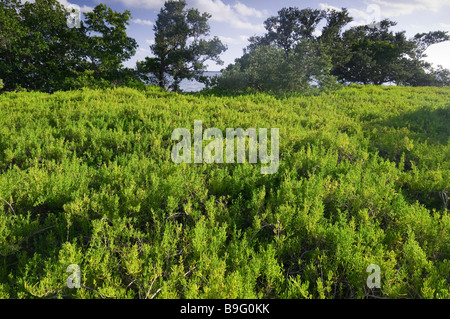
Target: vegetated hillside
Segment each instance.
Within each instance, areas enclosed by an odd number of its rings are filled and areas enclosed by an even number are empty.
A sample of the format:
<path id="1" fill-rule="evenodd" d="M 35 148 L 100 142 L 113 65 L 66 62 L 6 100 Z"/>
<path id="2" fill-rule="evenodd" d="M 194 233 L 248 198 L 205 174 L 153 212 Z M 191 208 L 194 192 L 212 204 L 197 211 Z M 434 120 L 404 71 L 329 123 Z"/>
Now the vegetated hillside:
<path id="1" fill-rule="evenodd" d="M 0 101 L 0 298 L 74 298 L 368 298 L 372 296 L 396 298 L 450 298 L 450 219 L 447 200 L 450 189 L 450 88 L 416 88 L 353 86 L 332 93 L 309 97 L 297 96 L 282 97 L 266 94 L 251 94 L 236 96 L 195 95 L 168 93 L 152 88 L 144 92 L 125 88 L 104 91 L 86 90 L 50 94 L 21 92 L 2 94 Z M 204 128 L 280 128 L 280 167 L 275 175 L 261 175 L 259 164 L 174 164 L 171 159 L 171 149 L 177 142 L 170 139 L 175 128 L 187 128 L 193 133 L 194 120 L 202 120 Z M 72 264 L 80 265 L 81 289 L 68 289 L 66 268 Z M 368 289 L 366 268 L 371 264 L 380 265 L 381 288 Z"/>

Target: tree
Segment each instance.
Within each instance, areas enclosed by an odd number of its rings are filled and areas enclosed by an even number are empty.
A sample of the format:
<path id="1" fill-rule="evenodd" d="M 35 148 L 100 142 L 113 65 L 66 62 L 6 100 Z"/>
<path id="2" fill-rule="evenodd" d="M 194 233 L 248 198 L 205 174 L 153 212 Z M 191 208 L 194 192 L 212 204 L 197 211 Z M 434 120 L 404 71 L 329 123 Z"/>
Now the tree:
<path id="1" fill-rule="evenodd" d="M 20 56 L 23 54 L 21 45 L 27 31 L 20 23 L 20 17 L 17 11 L 20 5 L 19 1 L 11 0 L 13 1 L 0 1 L 0 75 L 4 81 L 4 84 L 6 88 L 16 81 L 15 80 L 17 66 L 21 60 Z"/>
<path id="2" fill-rule="evenodd" d="M 123 81 L 123 75 L 127 73 L 123 71 L 123 62 L 127 60 L 133 56 L 137 47 L 137 41 L 127 36 L 126 27 L 129 23 L 131 15 L 127 9 L 124 13 L 119 13 L 114 11 L 103 4 L 98 4 L 93 11 L 85 14 L 86 18 L 85 22 L 87 35 L 87 40 L 85 45 L 86 55 L 91 64 L 89 68 L 94 70 L 96 76 L 107 80 L 114 83 Z"/>
<path id="3" fill-rule="evenodd" d="M 0 73 L 5 85 L 4 90 L 13 90 L 20 87 L 31 90 L 36 90 L 49 92 L 99 84 L 99 86 L 111 85 L 130 78 L 130 71 L 122 68 L 122 62 L 132 56 L 137 45 L 135 40 L 127 37 L 125 31 L 130 15 L 127 11 L 122 14 L 115 12 L 103 5 L 98 5 L 93 12 L 87 13 L 86 23 L 82 22 L 80 28 L 71 28 L 66 24 L 69 13 L 57 0 L 37 0 L 33 3 L 16 0 L 0 0 Z"/>
<path id="4" fill-rule="evenodd" d="M 265 28 L 268 32 L 263 36 L 254 36 L 249 39 L 250 44 L 246 49 L 250 51 L 261 45 L 269 45 L 273 44 L 280 48 L 282 48 L 285 54 L 294 49 L 297 43 L 302 40 L 311 40 L 314 38 L 313 34 L 318 24 L 324 17 L 323 11 L 308 8 L 300 10 L 297 8 L 290 7 L 281 9 L 276 16 L 269 17 L 264 23 Z"/>
<path id="5" fill-rule="evenodd" d="M 322 30 L 321 34 L 318 36 L 318 40 L 321 44 L 323 54 L 325 54 L 331 58 L 332 67 L 331 72 L 336 68 L 348 62 L 349 58 L 349 50 L 345 45 L 343 39 L 343 31 L 347 24 L 353 21 L 353 19 L 349 14 L 348 10 L 342 7 L 342 10 L 328 9 L 323 14 L 326 20 L 326 23 Z"/>
<path id="6" fill-rule="evenodd" d="M 274 42 L 286 52 L 286 53 L 293 49 L 298 42 L 302 39 L 311 40 L 314 32 L 317 25 L 323 17 L 322 11 L 320 10 L 306 9 L 300 10 L 296 8 L 291 7 L 287 8 L 284 8 L 278 12 L 278 16 L 268 18 L 264 23 L 265 27 L 268 32 L 266 36 L 270 42 Z"/>
<path id="7" fill-rule="evenodd" d="M 322 12 L 322 16 L 324 16 L 326 20 L 326 24 L 323 28 L 320 36 L 318 37 L 323 44 L 326 44 L 331 46 L 336 44 L 336 41 L 340 41 L 342 38 L 342 32 L 344 27 L 349 23 L 353 21 L 353 19 L 346 8 L 342 8 L 342 10 L 328 9 Z"/>
<path id="8" fill-rule="evenodd" d="M 267 33 L 262 36 L 257 36 L 250 38 L 250 43 L 244 51 L 244 55 L 224 70 L 218 81 L 219 88 L 243 90 L 249 88 L 279 92 L 284 91 L 298 91 L 309 92 L 321 88 L 330 88 L 336 84 L 336 79 L 330 75 L 331 59 L 326 53 L 324 44 L 315 34 L 316 28 L 322 19 L 330 19 L 329 12 L 307 8 L 301 10 L 291 7 L 280 10 L 277 16 L 268 18 L 264 23 Z M 340 31 L 339 23 L 343 18 L 337 17 L 341 20 L 334 22 L 330 20 L 328 25 L 327 34 L 331 39 L 334 31 L 337 35 Z"/>
<path id="9" fill-rule="evenodd" d="M 302 54 L 308 58 L 314 55 L 316 64 L 328 67 L 326 61 L 331 60 L 331 70 L 322 70 L 324 75 L 330 73 L 344 83 L 352 82 L 378 85 L 389 82 L 405 85 L 445 85 L 448 80 L 448 74 L 442 69 L 433 69 L 430 64 L 423 61 L 424 53 L 429 46 L 449 39 L 447 32 L 439 31 L 417 34 L 413 39 L 407 39 L 404 32 L 394 32 L 390 29 L 397 24 L 393 21 L 386 19 L 374 24 L 347 28 L 349 23 L 353 20 L 347 9 L 337 10 L 327 10 L 301 9 L 289 7 L 278 11 L 278 15 L 268 18 L 264 24 L 267 31 L 265 35 L 251 37 L 242 57 L 236 61 L 236 65 L 226 69 L 228 79 L 234 78 L 235 84 L 228 81 L 230 85 L 237 85 L 245 82 L 250 78 L 249 68 L 255 68 L 254 60 L 258 54 L 253 57 L 253 52 L 260 51 L 260 47 L 271 46 L 282 50 L 285 54 L 285 61 L 295 65 L 296 58 L 291 57 L 299 55 L 295 52 L 301 42 L 303 49 L 306 42 L 310 51 Z M 297 71 L 306 74 L 313 74 L 301 69 L 306 66 L 300 64 Z M 325 24 L 320 31 L 316 28 L 325 20 Z M 276 76 L 268 73 L 265 81 Z M 281 83 L 287 78 L 280 78 Z M 222 84 L 228 82 L 224 78 Z M 287 88 L 292 86 L 283 85 Z M 241 77 L 238 76 L 241 71 Z"/>
<path id="10" fill-rule="evenodd" d="M 211 60 L 220 65 L 223 63 L 218 56 L 227 49 L 217 37 L 208 40 L 204 38 L 209 35 L 210 28 L 207 22 L 211 16 L 207 13 L 201 13 L 196 9 L 186 9 L 186 1 L 166 1 L 158 16 L 156 23 L 153 29 L 155 33 L 155 44 L 150 47 L 156 57 L 148 57 L 143 61 L 137 62 L 137 68 L 141 74 L 151 73 L 155 76 L 160 87 L 164 88 L 168 88 L 168 75 L 172 77 L 172 82 L 170 86 L 174 91 L 178 91 L 181 80 L 194 78 L 200 81 L 204 81 L 203 73 L 206 69 L 205 62 Z"/>
<path id="11" fill-rule="evenodd" d="M 262 91 L 283 92 L 291 92 L 295 91 L 306 92 L 311 92 L 321 89 L 327 89 L 336 84 L 336 79 L 332 77 L 329 73 L 331 66 L 331 60 L 326 56 L 320 54 L 320 48 L 319 44 L 306 40 L 296 43 L 295 47 L 286 53 L 284 49 L 280 48 L 274 44 L 255 47 L 251 52 L 245 54 L 242 58 L 236 60 L 235 64 L 229 66 L 222 72 L 222 76 L 218 80 L 218 86 L 224 89 L 239 90 L 241 91 L 250 88 Z"/>
<path id="12" fill-rule="evenodd" d="M 416 34 L 412 40 L 415 44 L 415 47 L 413 51 L 415 53 L 415 57 L 419 59 L 426 57 L 424 53 L 430 46 L 439 43 L 450 40 L 448 32 L 442 31 L 433 31 L 426 33 L 420 33 Z"/>
<path id="13" fill-rule="evenodd" d="M 432 69 L 430 64 L 423 61 L 424 52 L 430 45 L 444 41 L 448 39 L 447 33 L 441 31 L 418 34 L 412 39 L 407 39 L 404 31 L 395 33 L 389 29 L 397 24 L 393 21 L 386 19 L 375 25 L 366 25 L 354 27 L 344 32 L 342 39 L 338 45 L 345 54 L 334 58 L 332 74 L 336 75 L 341 82 L 353 82 L 378 85 L 389 82 L 405 85 L 434 85 L 439 82 L 437 73 Z"/>
<path id="14" fill-rule="evenodd" d="M 66 75 L 73 74 L 68 61 L 70 57 L 66 53 L 71 44 L 70 34 L 75 31 L 67 29 L 65 12 L 59 2 L 52 0 L 39 0 L 34 3 L 27 2 L 23 4 L 18 1 L 1 1 L 0 6 L 0 39 L 1 43 L 0 50 L 0 70 L 5 83 L 5 89 L 14 89 L 19 86 L 29 89 L 51 91 L 58 85 Z"/>
<path id="15" fill-rule="evenodd" d="M 397 23 L 389 20 L 384 20 L 378 25 L 381 27 L 367 25 L 355 27 L 345 32 L 343 36 L 344 48 L 348 57 L 346 63 L 341 63 L 333 68 L 333 74 L 337 75 L 340 80 L 348 82 L 354 82 L 366 84 L 372 83 L 378 85 L 392 80 L 392 68 L 401 56 L 406 53 L 404 44 L 406 40 L 404 33 L 394 34 L 388 30 Z"/>

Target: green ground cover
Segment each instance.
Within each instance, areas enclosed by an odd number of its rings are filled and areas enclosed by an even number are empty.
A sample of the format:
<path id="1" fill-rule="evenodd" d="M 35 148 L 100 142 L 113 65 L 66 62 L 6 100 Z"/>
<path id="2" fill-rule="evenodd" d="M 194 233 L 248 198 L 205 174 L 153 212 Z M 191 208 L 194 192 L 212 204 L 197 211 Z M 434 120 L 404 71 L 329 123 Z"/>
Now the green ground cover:
<path id="1" fill-rule="evenodd" d="M 395 298 L 450 298 L 450 222 L 448 199 L 450 192 L 450 88 L 418 88 L 351 86 L 334 92 L 315 96 L 282 96 L 260 93 L 230 96 L 209 94 L 176 94 L 149 88 L 145 91 L 123 88 L 104 90 L 85 90 L 47 94 L 35 92 L 3 93 L 0 99 L 0 298 L 363 298 L 373 296 Z M 260 164 L 176 164 L 171 161 L 172 131 L 177 128 L 193 129 L 194 120 L 202 120 L 204 128 L 280 128 L 280 165 L 277 174 L 261 175 Z M 381 288 L 369 289 L 366 284 L 369 264 L 378 264 L 381 270 Z M 67 266 L 80 265 L 80 289 L 67 288 Z"/>

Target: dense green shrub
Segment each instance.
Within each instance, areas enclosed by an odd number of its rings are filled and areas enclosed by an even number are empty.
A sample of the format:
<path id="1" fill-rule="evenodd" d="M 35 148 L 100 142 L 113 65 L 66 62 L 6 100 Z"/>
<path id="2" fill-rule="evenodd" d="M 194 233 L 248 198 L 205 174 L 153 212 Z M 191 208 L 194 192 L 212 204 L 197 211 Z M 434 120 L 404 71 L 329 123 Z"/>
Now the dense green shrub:
<path id="1" fill-rule="evenodd" d="M 51 95 L 37 92 L 3 93 L 0 99 L 0 298 L 368 298 L 372 296 L 395 298 L 450 298 L 450 219 L 446 197 L 450 189 L 449 88 L 408 88 L 351 86 L 328 94 L 284 97 L 260 93 L 235 96 L 194 95 L 170 93 L 151 87 L 141 91 L 123 88 L 58 92 Z M 172 131 L 180 126 L 192 130 L 194 120 L 203 120 L 203 128 L 280 128 L 280 167 L 276 175 L 260 175 L 259 164 L 175 164 L 171 161 Z M 375 263 L 381 267 L 381 289 L 368 289 L 366 267 Z M 66 284 L 70 264 L 80 265 L 81 289 L 69 289 Z"/>
<path id="2" fill-rule="evenodd" d="M 282 92 L 295 92 L 310 93 L 315 91 L 332 89 L 337 87 L 337 79 L 330 75 L 331 66 L 331 59 L 321 54 L 318 44 L 305 41 L 297 44 L 295 49 L 286 53 L 284 50 L 273 45 L 259 46 L 236 61 L 236 63 L 229 66 L 223 71 L 217 82 L 218 88 L 227 90 L 244 91 L 249 88 L 263 91 Z"/>

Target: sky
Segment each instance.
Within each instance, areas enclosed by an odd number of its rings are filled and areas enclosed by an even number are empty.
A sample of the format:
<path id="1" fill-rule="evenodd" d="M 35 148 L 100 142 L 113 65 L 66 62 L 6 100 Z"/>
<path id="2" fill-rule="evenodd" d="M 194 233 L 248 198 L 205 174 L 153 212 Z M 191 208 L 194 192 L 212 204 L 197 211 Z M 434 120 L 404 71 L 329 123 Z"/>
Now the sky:
<path id="1" fill-rule="evenodd" d="M 347 8 L 354 19 L 350 26 L 372 23 L 387 18 L 399 23 L 392 30 L 399 31 L 406 31 L 407 37 L 411 38 L 417 33 L 441 30 L 450 32 L 450 0 L 325 0 L 314 1 L 282 0 L 273 1 L 259 0 L 186 0 L 188 8 L 197 8 L 201 12 L 207 12 L 211 14 L 210 25 L 210 36 L 218 36 L 229 49 L 221 55 L 224 65 L 217 65 L 213 62 L 207 62 L 208 70 L 217 71 L 231 63 L 237 58 L 242 56 L 243 50 L 248 44 L 248 37 L 255 35 L 263 35 L 265 31 L 263 23 L 269 16 L 276 16 L 280 9 L 287 7 L 322 9 L 336 9 Z M 128 67 L 134 68 L 136 61 L 142 60 L 147 56 L 152 56 L 150 45 L 154 43 L 153 25 L 165 0 L 69 0 L 58 0 L 65 6 L 72 4 L 79 6 L 82 12 L 92 10 L 98 3 L 103 3 L 119 13 L 129 9 L 132 18 L 128 27 L 128 35 L 136 40 L 139 46 L 134 57 L 123 64 Z M 435 66 L 440 65 L 450 70 L 450 40 L 430 47 L 427 51 L 427 60 Z"/>

